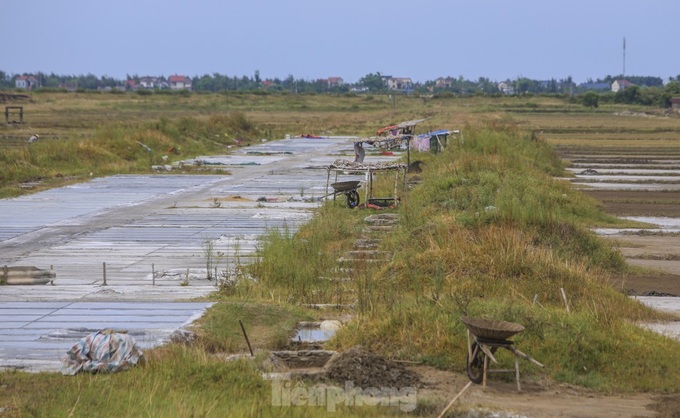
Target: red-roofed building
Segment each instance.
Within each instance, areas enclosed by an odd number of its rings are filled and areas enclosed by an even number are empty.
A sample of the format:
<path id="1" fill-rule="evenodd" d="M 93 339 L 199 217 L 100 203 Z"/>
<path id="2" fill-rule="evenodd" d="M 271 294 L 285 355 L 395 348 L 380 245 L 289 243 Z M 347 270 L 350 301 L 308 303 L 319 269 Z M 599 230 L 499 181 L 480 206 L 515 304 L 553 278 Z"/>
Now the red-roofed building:
<path id="1" fill-rule="evenodd" d="M 328 87 L 330 88 L 334 87 L 338 87 L 344 84 L 344 80 L 340 77 L 330 77 L 327 79 Z"/>
<path id="2" fill-rule="evenodd" d="M 171 90 L 192 90 L 192 82 L 190 78 L 182 75 L 172 75 L 168 78 L 168 82 Z"/>
<path id="3" fill-rule="evenodd" d="M 622 91 L 632 86 L 633 86 L 633 84 L 627 80 L 616 80 L 612 83 L 611 90 L 613 92 L 615 92 Z"/>
<path id="4" fill-rule="evenodd" d="M 38 80 L 35 76 L 31 75 L 20 75 L 15 80 L 15 87 L 22 89 L 28 89 L 39 88 L 40 84 Z"/>
<path id="5" fill-rule="evenodd" d="M 680 109 L 680 97 L 675 97 L 671 99 L 671 105 L 672 109 Z"/>

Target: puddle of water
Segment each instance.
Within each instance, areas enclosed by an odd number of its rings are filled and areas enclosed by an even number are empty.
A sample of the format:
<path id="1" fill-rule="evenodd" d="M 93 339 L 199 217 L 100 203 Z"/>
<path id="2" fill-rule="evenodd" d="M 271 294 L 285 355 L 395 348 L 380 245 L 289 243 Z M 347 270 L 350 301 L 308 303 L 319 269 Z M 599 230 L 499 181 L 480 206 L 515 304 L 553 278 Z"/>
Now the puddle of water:
<path id="1" fill-rule="evenodd" d="M 298 330 L 296 334 L 292 339 L 294 341 L 312 341 L 317 342 L 330 340 L 329 339 L 335 334 L 336 330 L 326 330 L 318 328 L 303 328 Z"/>

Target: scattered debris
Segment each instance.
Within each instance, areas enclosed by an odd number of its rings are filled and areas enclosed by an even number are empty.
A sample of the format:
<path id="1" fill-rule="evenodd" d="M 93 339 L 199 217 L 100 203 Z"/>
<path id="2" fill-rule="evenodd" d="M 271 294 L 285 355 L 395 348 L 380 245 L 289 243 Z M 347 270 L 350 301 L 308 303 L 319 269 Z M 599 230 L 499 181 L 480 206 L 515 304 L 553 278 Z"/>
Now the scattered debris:
<path id="1" fill-rule="evenodd" d="M 153 153 L 152 149 L 146 145 L 139 141 L 135 141 L 140 145 L 144 148 L 144 149 L 150 153 Z"/>
<path id="2" fill-rule="evenodd" d="M 645 296 L 664 297 L 677 297 L 677 295 L 669 293 L 652 290 L 653 291 L 644 292 L 639 295 L 641 296 Z"/>
<path id="3" fill-rule="evenodd" d="M 29 144 L 37 142 L 39 139 L 39 135 L 37 134 L 33 134 L 28 140 L 28 142 Z"/>
<path id="4" fill-rule="evenodd" d="M 10 267 L 4 266 L 0 275 L 0 285 L 4 284 L 11 285 L 42 285 L 53 282 L 56 278 L 56 273 L 52 270 L 46 270 L 31 266 L 14 266 Z"/>
<path id="5" fill-rule="evenodd" d="M 169 172 L 172 171 L 173 167 L 170 165 L 152 165 L 152 170 L 157 171 L 165 171 Z"/>
<path id="6" fill-rule="evenodd" d="M 96 372 L 106 372 L 110 373 L 125 370 L 140 363 L 144 363 L 143 353 L 138 347 L 134 338 L 125 331 L 117 331 L 106 329 L 91 334 L 82 339 L 68 351 L 66 356 L 62 361 L 63 365 L 62 373 L 66 375 L 74 375 L 81 371 Z"/>

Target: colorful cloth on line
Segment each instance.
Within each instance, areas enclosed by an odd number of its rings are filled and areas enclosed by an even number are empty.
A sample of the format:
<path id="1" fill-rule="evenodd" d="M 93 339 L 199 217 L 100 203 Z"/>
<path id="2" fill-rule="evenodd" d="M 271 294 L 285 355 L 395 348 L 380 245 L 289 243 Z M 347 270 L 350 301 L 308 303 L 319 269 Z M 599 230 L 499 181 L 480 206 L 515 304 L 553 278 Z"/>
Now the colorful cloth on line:
<path id="1" fill-rule="evenodd" d="M 103 330 L 91 334 L 85 337 L 67 351 L 66 357 L 62 358 L 62 374 L 73 375 L 81 371 L 110 373 L 125 370 L 144 360 L 143 353 L 137 345 L 133 337 L 125 333 L 116 333 L 109 330 Z"/>

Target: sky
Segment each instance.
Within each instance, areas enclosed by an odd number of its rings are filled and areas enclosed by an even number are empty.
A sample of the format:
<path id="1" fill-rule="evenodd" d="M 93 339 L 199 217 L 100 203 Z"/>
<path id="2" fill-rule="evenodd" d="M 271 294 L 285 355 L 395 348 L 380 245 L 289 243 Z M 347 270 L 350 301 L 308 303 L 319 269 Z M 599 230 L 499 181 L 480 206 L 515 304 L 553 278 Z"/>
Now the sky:
<path id="1" fill-rule="evenodd" d="M 370 73 L 410 78 L 417 83 L 448 76 L 476 80 L 482 76 L 496 82 L 524 77 L 536 80 L 572 78 L 579 83 L 624 73 L 628 75 L 661 77 L 665 81 L 680 74 L 680 54 L 676 48 L 680 37 L 680 1 L 674 0 L 409 0 L 115 0 L 0 0 L 0 70 L 10 74 L 36 73 L 107 76 L 122 79 L 128 75 L 149 76 L 185 75 L 190 77 L 215 74 L 253 77 L 257 70 L 262 79 L 285 78 L 312 80 L 337 76 L 352 84 Z"/>

